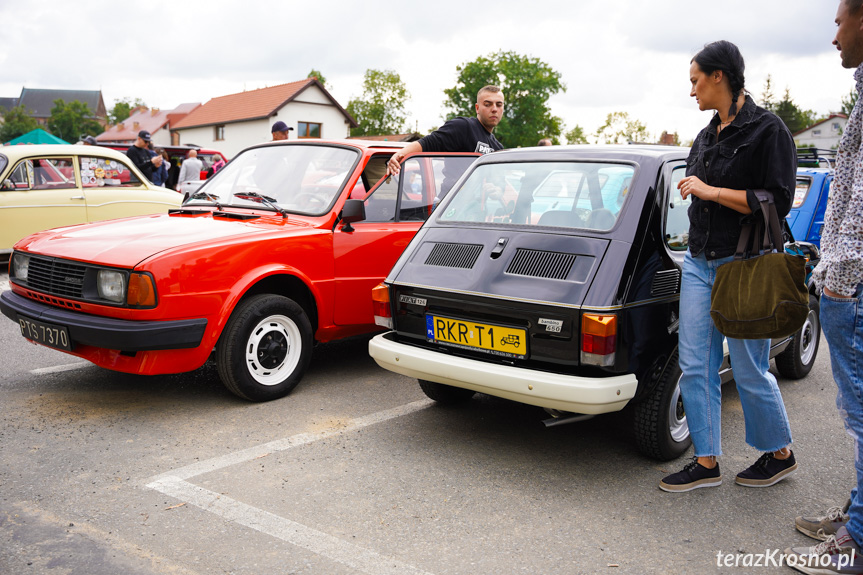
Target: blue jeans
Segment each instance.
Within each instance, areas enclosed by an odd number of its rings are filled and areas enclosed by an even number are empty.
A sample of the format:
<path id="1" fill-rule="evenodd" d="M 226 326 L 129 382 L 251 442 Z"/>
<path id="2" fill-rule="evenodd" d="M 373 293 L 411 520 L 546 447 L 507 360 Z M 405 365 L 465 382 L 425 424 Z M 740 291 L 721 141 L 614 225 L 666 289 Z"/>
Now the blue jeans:
<path id="1" fill-rule="evenodd" d="M 716 328 L 709 313 L 711 290 L 718 266 L 733 260 L 733 256 L 708 261 L 703 254 L 693 257 L 687 251 L 683 267 L 680 303 L 679 358 L 682 374 L 680 385 L 684 406 L 696 456 L 721 456 L 721 383 L 719 372 L 723 359 L 723 336 Z M 744 340 L 727 338 L 728 346 L 735 381 L 744 413 L 746 442 L 759 451 L 772 452 L 787 446 L 792 442 L 790 427 L 780 392 L 775 378 L 769 371 L 770 340 Z"/>
<path id="2" fill-rule="evenodd" d="M 820 317 L 824 334 L 829 345 L 833 375 L 838 388 L 837 406 L 843 418 L 846 429 L 855 442 L 855 465 L 857 477 L 857 485 L 851 493 L 852 504 L 849 511 L 850 519 L 846 528 L 858 544 L 863 544 L 863 461 L 863 444 L 860 440 L 863 433 L 863 284 L 861 284 L 852 298 L 833 298 L 822 294 Z"/>

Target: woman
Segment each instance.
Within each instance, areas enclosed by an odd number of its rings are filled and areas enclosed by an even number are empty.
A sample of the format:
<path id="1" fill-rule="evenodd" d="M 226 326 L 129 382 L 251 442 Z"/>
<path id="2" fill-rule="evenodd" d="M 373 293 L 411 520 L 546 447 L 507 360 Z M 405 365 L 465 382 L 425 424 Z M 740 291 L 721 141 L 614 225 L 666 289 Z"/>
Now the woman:
<path id="1" fill-rule="evenodd" d="M 153 171 L 152 183 L 157 186 L 166 186 L 169 178 L 169 174 L 170 158 L 167 153 L 163 148 L 157 148 L 155 151 L 155 155 L 162 156 L 163 160 L 160 166 Z"/>
<path id="2" fill-rule="evenodd" d="M 709 314 L 711 289 L 718 267 L 732 260 L 741 230 L 741 220 L 760 208 L 753 190 L 764 189 L 772 192 L 780 218 L 788 214 L 796 182 L 796 150 L 790 133 L 778 117 L 760 107 L 744 92 L 744 61 L 737 47 L 726 40 L 709 44 L 693 58 L 690 68 L 691 93 L 702 110 L 716 110 L 709 124 L 697 136 L 687 160 L 686 176 L 677 184 L 683 198 L 691 197 L 689 248 L 684 260 L 680 304 L 679 361 L 683 373 L 680 385 L 696 458 L 681 471 L 666 477 L 659 484 L 664 491 L 679 492 L 722 484 L 717 457 L 721 455 L 721 383 L 718 371 L 723 357 L 723 337 L 716 329 Z M 735 380 L 744 412 L 747 443 L 764 453 L 754 464 L 736 476 L 737 484 L 752 487 L 764 487 L 778 483 L 798 468 L 790 448 L 791 432 L 776 378 L 768 372 L 770 340 L 727 340 Z"/>

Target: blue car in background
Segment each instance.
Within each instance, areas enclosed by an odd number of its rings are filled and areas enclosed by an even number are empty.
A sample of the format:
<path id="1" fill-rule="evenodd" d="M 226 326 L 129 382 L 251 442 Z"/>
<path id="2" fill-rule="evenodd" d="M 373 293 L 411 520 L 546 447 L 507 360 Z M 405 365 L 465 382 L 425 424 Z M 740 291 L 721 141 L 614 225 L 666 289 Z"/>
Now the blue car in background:
<path id="1" fill-rule="evenodd" d="M 820 242 L 829 191 L 833 180 L 833 163 L 835 159 L 835 150 L 798 149 L 798 157 L 797 182 L 791 210 L 786 219 L 795 239 L 810 242 L 820 249 Z"/>

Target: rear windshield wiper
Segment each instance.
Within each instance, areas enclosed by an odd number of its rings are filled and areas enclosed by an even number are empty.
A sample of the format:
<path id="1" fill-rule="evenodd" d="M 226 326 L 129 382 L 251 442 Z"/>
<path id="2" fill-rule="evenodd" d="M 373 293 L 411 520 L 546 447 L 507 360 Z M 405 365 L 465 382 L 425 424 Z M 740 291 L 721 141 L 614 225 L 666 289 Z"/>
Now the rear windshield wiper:
<path id="1" fill-rule="evenodd" d="M 243 192 L 241 193 L 234 193 L 233 195 L 238 198 L 261 203 L 273 209 L 283 216 L 283 218 L 286 218 L 288 214 L 286 210 L 278 205 L 275 198 L 269 197 L 256 192 Z"/>

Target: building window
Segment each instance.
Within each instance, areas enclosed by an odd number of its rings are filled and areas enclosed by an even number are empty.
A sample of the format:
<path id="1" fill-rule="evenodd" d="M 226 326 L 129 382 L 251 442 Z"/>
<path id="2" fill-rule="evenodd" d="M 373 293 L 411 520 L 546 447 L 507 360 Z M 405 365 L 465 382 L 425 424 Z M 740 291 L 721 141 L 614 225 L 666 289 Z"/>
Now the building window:
<path id="1" fill-rule="evenodd" d="M 298 125 L 298 138 L 321 138 L 322 129 L 321 128 L 321 123 L 299 122 Z"/>
<path id="2" fill-rule="evenodd" d="M 225 139 L 225 126 L 223 125 L 218 125 L 216 126 L 215 127 L 215 136 L 214 138 L 216 141 L 220 141 Z"/>
<path id="3" fill-rule="evenodd" d="M 840 127 L 838 122 L 834 122 L 832 125 L 833 132 L 834 131 L 839 131 Z"/>
<path id="4" fill-rule="evenodd" d="M 821 130 L 813 130 L 813 135 L 816 136 L 821 134 Z"/>

